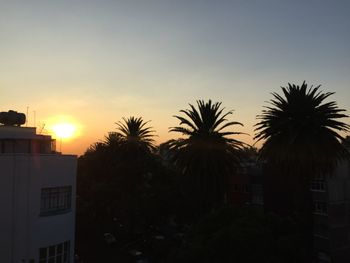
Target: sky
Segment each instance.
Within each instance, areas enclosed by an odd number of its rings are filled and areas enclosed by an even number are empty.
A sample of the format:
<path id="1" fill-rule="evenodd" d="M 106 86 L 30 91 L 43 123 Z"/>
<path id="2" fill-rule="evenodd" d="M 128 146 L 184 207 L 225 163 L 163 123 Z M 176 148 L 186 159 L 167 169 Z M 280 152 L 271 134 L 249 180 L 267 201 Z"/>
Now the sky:
<path id="1" fill-rule="evenodd" d="M 179 110 L 186 109 L 200 99 L 218 101 L 227 110 L 235 110 L 230 120 L 242 122 L 244 127 L 235 126 L 235 131 L 246 132 L 238 138 L 250 144 L 254 143 L 254 125 L 257 121 L 256 117 L 271 98 L 271 92 L 281 92 L 280 87 L 290 83 L 301 84 L 304 80 L 310 85 L 322 85 L 320 90 L 335 92 L 329 99 L 337 101 L 339 107 L 350 111 L 350 1 L 332 0 L 289 0 L 218 0 L 162 0 L 92 1 L 86 0 L 32 1 L 0 0 L 0 111 L 16 110 L 28 114 L 28 126 L 38 126 L 38 132 L 51 134 L 53 125 L 59 122 L 69 122 L 77 126 L 75 136 L 62 142 L 62 152 L 81 155 L 92 143 L 102 140 L 109 132 L 117 130 L 115 123 L 125 117 L 134 116 L 144 118 L 157 132 L 156 142 L 160 143 L 179 136 L 169 132 L 169 127 L 178 126 L 178 120 L 172 116 L 179 114 Z"/>

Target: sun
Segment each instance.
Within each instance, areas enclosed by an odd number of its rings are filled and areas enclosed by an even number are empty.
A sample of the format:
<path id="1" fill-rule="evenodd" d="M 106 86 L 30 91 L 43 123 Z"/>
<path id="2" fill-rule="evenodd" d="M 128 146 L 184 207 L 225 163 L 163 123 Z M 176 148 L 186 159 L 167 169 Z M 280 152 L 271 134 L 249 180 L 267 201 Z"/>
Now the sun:
<path id="1" fill-rule="evenodd" d="M 75 131 L 76 133 L 76 128 L 73 124 L 69 123 L 59 123 L 52 126 L 52 129 L 56 137 L 60 139 L 68 139 L 74 136 Z"/>

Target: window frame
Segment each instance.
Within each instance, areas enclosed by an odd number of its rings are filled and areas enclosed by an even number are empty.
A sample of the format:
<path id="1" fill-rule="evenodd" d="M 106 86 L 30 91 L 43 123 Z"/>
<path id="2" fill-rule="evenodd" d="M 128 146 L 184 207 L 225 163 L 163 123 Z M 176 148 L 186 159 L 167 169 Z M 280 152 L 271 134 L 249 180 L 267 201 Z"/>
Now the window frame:
<path id="1" fill-rule="evenodd" d="M 72 203 L 72 186 L 61 186 L 57 187 L 47 187 L 41 189 L 40 208 L 40 216 L 48 216 L 67 213 L 71 211 Z"/>
<path id="2" fill-rule="evenodd" d="M 64 242 L 56 244 L 46 247 L 41 247 L 38 252 L 39 254 L 39 258 L 38 262 L 41 263 L 52 263 L 50 262 L 57 263 L 70 263 L 70 240 Z M 59 251 L 59 247 L 61 248 Z"/>
<path id="3" fill-rule="evenodd" d="M 314 200 L 313 203 L 313 214 L 328 216 L 328 203 L 324 201 L 320 200 Z"/>
<path id="4" fill-rule="evenodd" d="M 310 190 L 316 192 L 326 192 L 326 181 L 325 176 L 321 175 L 318 175 L 313 178 L 310 183 Z"/>

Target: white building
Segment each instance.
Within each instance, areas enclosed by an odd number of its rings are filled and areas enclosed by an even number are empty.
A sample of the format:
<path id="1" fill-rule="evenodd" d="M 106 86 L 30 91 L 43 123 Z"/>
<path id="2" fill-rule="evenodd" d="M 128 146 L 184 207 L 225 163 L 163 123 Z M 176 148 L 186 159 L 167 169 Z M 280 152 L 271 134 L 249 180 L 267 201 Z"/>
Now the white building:
<path id="1" fill-rule="evenodd" d="M 0 125 L 0 206 L 1 210 L 0 217 L 0 263 L 15 263 L 74 262 L 75 203 L 76 169 L 77 158 L 73 155 L 65 155 L 55 152 L 55 141 L 49 136 L 36 134 L 36 128 Z"/>

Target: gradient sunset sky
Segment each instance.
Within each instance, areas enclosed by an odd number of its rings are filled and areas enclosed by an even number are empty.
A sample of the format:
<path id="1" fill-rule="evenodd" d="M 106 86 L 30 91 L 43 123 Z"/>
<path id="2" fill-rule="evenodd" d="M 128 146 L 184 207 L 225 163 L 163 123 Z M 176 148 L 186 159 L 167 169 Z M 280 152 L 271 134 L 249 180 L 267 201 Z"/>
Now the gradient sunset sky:
<path id="1" fill-rule="evenodd" d="M 330 98 L 350 113 L 350 1 L 325 0 L 311 1 L 255 0 L 220 0 L 216 1 L 184 0 L 161 1 L 143 0 L 114 1 L 62 0 L 31 1 L 0 0 L 0 111 L 15 110 L 26 113 L 28 107 L 29 126 L 34 125 L 34 110 L 36 115 L 35 122 L 38 127 L 45 125 L 43 132 L 50 133 L 50 127 L 59 121 L 71 122 L 77 125 L 79 134 L 69 141 L 63 142 L 63 153 L 82 154 L 91 143 L 101 140 L 110 131 L 115 131 L 115 123 L 123 117 L 140 116 L 149 121 L 157 132 L 157 142 L 161 143 L 178 135 L 169 133 L 168 128 L 179 124 L 173 115 L 178 114 L 179 110 L 188 108 L 188 103 L 195 104 L 197 99 L 220 101 L 225 108 L 234 112 L 230 119 L 242 122 L 245 127 L 236 129 L 251 135 L 240 137 L 244 142 L 253 143 L 253 126 L 256 122 L 256 116 L 271 97 L 271 92 L 280 91 L 280 86 L 285 86 L 289 83 L 301 84 L 305 79 L 308 84 L 322 85 L 321 90 L 337 92 Z"/>

